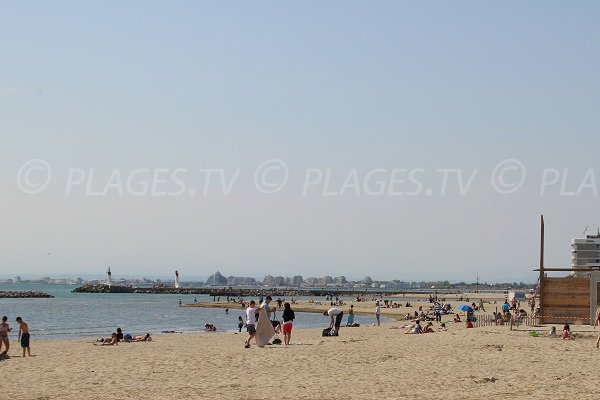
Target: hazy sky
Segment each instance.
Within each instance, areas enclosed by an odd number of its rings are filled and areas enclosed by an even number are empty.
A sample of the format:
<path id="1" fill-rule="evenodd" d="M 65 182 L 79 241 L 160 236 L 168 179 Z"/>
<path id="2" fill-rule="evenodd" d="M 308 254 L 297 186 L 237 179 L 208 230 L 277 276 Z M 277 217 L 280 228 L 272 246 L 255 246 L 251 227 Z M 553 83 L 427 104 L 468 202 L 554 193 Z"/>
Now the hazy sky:
<path id="1" fill-rule="evenodd" d="M 114 275 L 165 275 L 178 268 L 183 277 L 208 275 L 218 269 L 226 275 L 345 275 L 350 278 L 421 280 L 517 280 L 534 281 L 539 249 L 539 214 L 546 215 L 546 266 L 570 265 L 570 239 L 600 226 L 599 207 L 600 39 L 599 2 L 365 2 L 361 1 L 255 2 L 38 2 L 2 2 L 0 72 L 0 274 L 100 274 L 110 265 Z"/>

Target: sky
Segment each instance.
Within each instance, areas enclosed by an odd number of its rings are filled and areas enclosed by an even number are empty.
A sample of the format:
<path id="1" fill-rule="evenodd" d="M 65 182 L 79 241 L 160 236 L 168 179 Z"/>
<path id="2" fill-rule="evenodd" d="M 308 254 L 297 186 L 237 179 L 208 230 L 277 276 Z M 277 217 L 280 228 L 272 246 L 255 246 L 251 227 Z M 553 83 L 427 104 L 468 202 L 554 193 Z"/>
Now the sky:
<path id="1" fill-rule="evenodd" d="M 600 92 L 600 4 L 596 2 L 439 2 L 361 1 L 253 2 L 148 1 L 108 2 L 2 2 L 0 91 L 0 274 L 98 274 L 110 266 L 114 275 L 165 276 L 178 269 L 182 276 L 208 276 L 217 269 L 227 276 L 294 275 L 413 280 L 535 281 L 539 252 L 539 220 L 542 213 L 546 222 L 546 266 L 569 267 L 571 239 L 597 230 L 600 225 L 598 139 Z"/>

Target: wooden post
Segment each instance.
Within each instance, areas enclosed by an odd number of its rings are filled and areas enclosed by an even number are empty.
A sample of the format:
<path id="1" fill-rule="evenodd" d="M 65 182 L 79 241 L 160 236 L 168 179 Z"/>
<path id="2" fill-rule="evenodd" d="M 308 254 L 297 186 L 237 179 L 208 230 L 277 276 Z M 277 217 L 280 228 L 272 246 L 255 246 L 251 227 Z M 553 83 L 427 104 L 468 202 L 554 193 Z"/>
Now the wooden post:
<path id="1" fill-rule="evenodd" d="M 544 276 L 544 219 L 542 213 L 541 217 L 540 232 L 540 249 L 539 272 L 539 292 L 540 296 L 538 305 L 540 310 L 540 313 L 543 314 L 542 302 L 544 286 L 543 284 Z M 542 316 L 541 323 L 545 322 L 544 321 Z"/>

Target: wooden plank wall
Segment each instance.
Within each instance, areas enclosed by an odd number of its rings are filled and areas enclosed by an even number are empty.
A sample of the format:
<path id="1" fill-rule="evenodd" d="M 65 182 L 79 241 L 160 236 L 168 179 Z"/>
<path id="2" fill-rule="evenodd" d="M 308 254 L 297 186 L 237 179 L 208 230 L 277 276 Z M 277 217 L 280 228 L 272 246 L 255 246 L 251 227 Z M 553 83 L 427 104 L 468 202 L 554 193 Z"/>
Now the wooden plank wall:
<path id="1" fill-rule="evenodd" d="M 544 277 L 542 286 L 543 290 L 541 294 L 542 314 L 542 323 L 575 323 L 590 324 L 590 279 L 577 277 Z"/>

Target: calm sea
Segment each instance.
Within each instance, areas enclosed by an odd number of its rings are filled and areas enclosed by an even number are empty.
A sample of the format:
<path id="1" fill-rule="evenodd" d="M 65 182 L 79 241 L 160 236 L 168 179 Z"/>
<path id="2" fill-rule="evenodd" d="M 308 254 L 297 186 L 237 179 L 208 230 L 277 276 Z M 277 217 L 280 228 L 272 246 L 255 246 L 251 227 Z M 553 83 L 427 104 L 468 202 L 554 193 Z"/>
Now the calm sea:
<path id="1" fill-rule="evenodd" d="M 0 291 L 24 290 L 43 291 L 55 296 L 54 298 L 18 299 L 10 299 L 0 298 L 0 316 L 8 316 L 11 327 L 18 328 L 14 319 L 20 315 L 29 325 L 32 336 L 36 339 L 93 337 L 108 336 L 120 326 L 124 333 L 136 335 L 147 333 L 158 334 L 164 331 L 203 332 L 205 323 L 211 323 L 217 326 L 219 331 L 237 331 L 238 316 L 243 316 L 245 311 L 240 308 L 231 308 L 227 315 L 224 309 L 191 307 L 179 307 L 179 298 L 184 304 L 193 302 L 195 297 L 199 301 L 212 301 L 212 297 L 199 295 L 116 294 L 91 294 L 70 292 L 77 286 L 65 285 L 49 285 L 1 284 Z M 296 313 L 294 328 L 325 327 L 329 324 L 327 318 L 320 314 L 309 313 Z M 356 315 L 355 321 L 362 324 L 369 324 L 373 322 L 373 317 Z M 16 338 L 17 328 L 10 334 Z"/>

